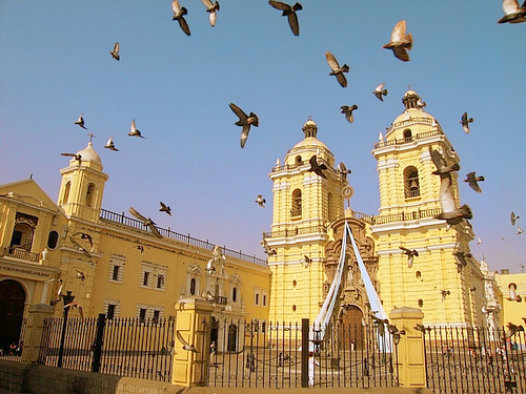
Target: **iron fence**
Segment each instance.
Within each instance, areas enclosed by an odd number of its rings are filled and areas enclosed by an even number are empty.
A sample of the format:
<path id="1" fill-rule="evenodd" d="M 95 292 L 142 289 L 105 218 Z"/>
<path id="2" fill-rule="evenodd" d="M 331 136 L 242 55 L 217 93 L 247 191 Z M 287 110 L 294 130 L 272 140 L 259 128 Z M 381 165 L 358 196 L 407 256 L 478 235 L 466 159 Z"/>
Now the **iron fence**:
<path id="1" fill-rule="evenodd" d="M 325 332 L 323 341 L 313 341 L 314 328 L 296 323 L 250 322 L 239 320 L 235 321 L 225 319 L 219 322 L 212 334 L 213 339 L 208 374 L 208 385 L 216 387 L 259 388 L 328 387 L 377 387 L 398 386 L 396 346 L 392 352 L 380 346 L 380 335 L 391 335 L 386 331 L 380 334 L 375 326 L 335 324 Z"/>
<path id="2" fill-rule="evenodd" d="M 64 322 L 64 318 L 49 318 L 44 321 L 44 325 L 38 362 L 44 365 L 57 367 L 61 356 L 62 367 L 68 369 L 99 372 L 116 375 L 164 381 L 170 381 L 174 343 L 173 337 L 175 318 L 171 316 L 167 318 L 149 319 L 141 321 L 137 318 L 116 318 L 108 320 L 102 315 L 97 318 L 68 318 L 66 322 L 64 341 L 61 347 L 61 334 Z"/>
<path id="3" fill-rule="evenodd" d="M 509 330 L 491 330 L 484 328 L 446 327 L 438 327 L 425 329 L 424 342 L 426 358 L 427 386 L 436 393 L 485 393 L 526 392 L 526 351 L 524 331 L 513 332 Z"/>

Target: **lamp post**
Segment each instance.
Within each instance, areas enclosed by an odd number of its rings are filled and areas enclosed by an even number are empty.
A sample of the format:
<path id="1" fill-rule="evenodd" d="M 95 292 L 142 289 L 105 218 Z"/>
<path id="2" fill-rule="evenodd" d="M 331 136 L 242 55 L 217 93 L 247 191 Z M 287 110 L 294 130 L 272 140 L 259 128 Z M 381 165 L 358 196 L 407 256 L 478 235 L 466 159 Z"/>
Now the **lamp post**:
<path id="1" fill-rule="evenodd" d="M 63 320 L 61 337 L 58 356 L 57 367 L 61 368 L 62 366 L 63 355 L 65 338 L 67 324 L 68 314 L 70 308 L 69 304 L 76 298 L 72 295 L 72 291 L 67 291 L 66 294 L 61 294 L 63 301 L 64 306 L 63 315 Z"/>

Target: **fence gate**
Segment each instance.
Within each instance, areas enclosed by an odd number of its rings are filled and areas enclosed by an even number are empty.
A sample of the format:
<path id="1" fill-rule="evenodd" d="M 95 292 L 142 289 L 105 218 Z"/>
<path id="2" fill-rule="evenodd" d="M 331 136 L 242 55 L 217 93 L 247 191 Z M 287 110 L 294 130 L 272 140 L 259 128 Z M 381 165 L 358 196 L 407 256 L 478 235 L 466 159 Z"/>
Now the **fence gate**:
<path id="1" fill-rule="evenodd" d="M 302 330 L 301 323 L 280 323 L 223 319 L 218 321 L 217 340 L 212 342 L 208 376 L 209 386 L 220 387 L 244 387 L 279 388 L 302 387 L 302 366 L 305 362 L 303 386 L 318 387 L 375 387 L 398 386 L 398 375 L 396 367 L 396 352 L 390 353 L 380 347 L 378 328 L 372 326 L 336 324 L 326 331 L 323 341 L 318 342 L 309 340 L 309 331 L 314 332 L 312 327 Z M 231 349 L 233 325 L 237 328 L 236 349 Z M 307 338 L 308 347 L 303 351 L 302 338 Z M 387 331 L 381 335 L 390 335 Z"/>
<path id="2" fill-rule="evenodd" d="M 424 344 L 426 351 L 427 387 L 437 393 L 500 393 L 513 392 L 522 393 L 526 392 L 526 352 L 524 331 L 514 332 L 510 330 L 490 330 L 483 328 L 444 327 L 426 328 L 424 332 Z"/>

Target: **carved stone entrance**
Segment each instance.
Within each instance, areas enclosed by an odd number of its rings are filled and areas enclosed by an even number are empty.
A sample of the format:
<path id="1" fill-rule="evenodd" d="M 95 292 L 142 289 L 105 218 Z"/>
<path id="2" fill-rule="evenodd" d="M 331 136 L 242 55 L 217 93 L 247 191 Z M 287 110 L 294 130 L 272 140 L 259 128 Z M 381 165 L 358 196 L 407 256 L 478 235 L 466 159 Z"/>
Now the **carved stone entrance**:
<path id="1" fill-rule="evenodd" d="M 17 281 L 11 280 L 5 280 L 0 282 L 0 315 L 2 318 L 2 322 L 0 325 L 0 345 L 4 350 L 8 349 L 10 344 L 14 343 L 18 345 L 19 342 L 23 318 L 24 307 L 26 296 L 24 289 Z"/>

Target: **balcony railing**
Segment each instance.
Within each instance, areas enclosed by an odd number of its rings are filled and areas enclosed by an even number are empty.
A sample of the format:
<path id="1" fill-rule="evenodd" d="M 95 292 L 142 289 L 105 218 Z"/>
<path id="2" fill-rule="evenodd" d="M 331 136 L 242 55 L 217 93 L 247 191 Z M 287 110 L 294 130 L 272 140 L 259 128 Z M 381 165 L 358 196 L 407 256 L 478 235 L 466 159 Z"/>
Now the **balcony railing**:
<path id="1" fill-rule="evenodd" d="M 148 227 L 144 225 L 144 223 L 136 219 L 125 216 L 124 212 L 120 214 L 103 209 L 101 209 L 100 219 L 104 221 L 120 224 L 129 227 L 144 231 L 149 231 Z M 209 250 L 213 249 L 215 245 L 206 241 L 194 238 L 189 235 L 182 234 L 166 229 L 157 227 L 160 234 L 164 237 L 182 242 L 190 245 Z M 237 251 L 222 247 L 223 255 L 236 258 L 262 266 L 267 266 L 267 260 L 259 258 L 254 255 L 250 255 Z"/>
<path id="2" fill-rule="evenodd" d="M 21 248 L 13 247 L 4 247 L 0 249 L 0 256 L 7 256 L 15 258 L 21 260 L 33 262 L 38 262 L 39 260 L 40 254 L 36 252 L 31 252 Z"/>
<path id="3" fill-rule="evenodd" d="M 400 145 L 409 143 L 413 141 L 422 139 L 427 138 L 438 135 L 442 135 L 444 133 L 438 128 L 434 130 L 422 133 L 419 133 L 414 136 L 400 139 L 394 139 L 382 142 L 375 143 L 374 149 L 395 145 Z M 404 122 L 399 122 L 396 124 Z"/>
<path id="4" fill-rule="evenodd" d="M 310 234 L 321 233 L 326 233 L 326 227 L 319 225 L 321 226 L 314 226 L 298 228 L 281 230 L 263 233 L 264 238 L 274 238 L 289 237 L 293 236 Z"/>

